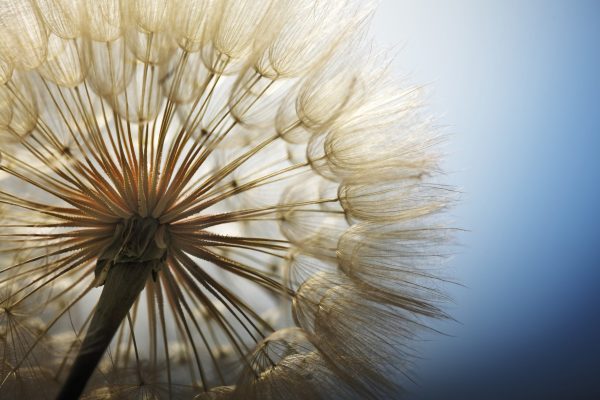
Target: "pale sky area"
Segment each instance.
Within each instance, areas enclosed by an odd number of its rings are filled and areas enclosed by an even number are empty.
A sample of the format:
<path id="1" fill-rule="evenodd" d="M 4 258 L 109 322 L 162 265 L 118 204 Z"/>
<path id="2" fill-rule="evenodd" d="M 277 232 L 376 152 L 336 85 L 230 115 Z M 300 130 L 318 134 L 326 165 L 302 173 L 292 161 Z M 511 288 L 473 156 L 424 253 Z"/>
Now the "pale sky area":
<path id="1" fill-rule="evenodd" d="M 395 48 L 395 70 L 415 83 L 426 84 L 430 107 L 447 134 L 446 180 L 464 191 L 462 202 L 452 213 L 453 224 L 468 231 L 458 235 L 459 246 L 449 266 L 455 279 L 465 286 L 448 287 L 456 302 L 447 308 L 459 322 L 439 325 L 448 337 L 434 337 L 423 346 L 424 360 L 418 363 L 421 389 L 415 398 L 507 399 L 600 398 L 600 386 L 596 375 L 600 344 L 596 341 L 600 330 L 598 283 L 600 279 L 598 247 L 600 163 L 599 155 L 600 67 L 598 40 L 600 36 L 600 3 L 593 1 L 566 1 L 382 0 L 373 25 L 378 43 Z"/>

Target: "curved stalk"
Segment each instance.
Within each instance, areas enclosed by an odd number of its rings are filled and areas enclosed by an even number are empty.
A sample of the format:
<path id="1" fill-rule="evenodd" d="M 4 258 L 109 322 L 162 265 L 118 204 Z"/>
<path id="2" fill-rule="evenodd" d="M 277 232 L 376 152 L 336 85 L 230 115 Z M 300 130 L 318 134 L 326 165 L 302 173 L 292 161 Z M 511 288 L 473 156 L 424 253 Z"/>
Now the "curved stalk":
<path id="1" fill-rule="evenodd" d="M 93 317 L 78 354 L 70 370 L 69 375 L 56 400 L 75 400 L 80 396 L 122 321 L 142 290 L 153 268 L 153 262 L 123 262 L 114 264 L 107 273 L 106 280 Z"/>

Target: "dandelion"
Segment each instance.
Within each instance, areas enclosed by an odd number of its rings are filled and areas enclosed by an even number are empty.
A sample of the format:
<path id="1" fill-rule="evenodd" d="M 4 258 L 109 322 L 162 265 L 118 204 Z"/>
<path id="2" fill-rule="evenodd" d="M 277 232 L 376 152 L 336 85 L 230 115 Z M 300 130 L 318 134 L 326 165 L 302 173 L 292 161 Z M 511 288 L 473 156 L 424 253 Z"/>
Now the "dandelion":
<path id="1" fill-rule="evenodd" d="M 450 202 L 452 189 L 435 183 L 438 172 L 437 135 L 431 121 L 423 115 L 420 90 L 390 79 L 386 58 L 371 48 L 366 31 L 373 4 L 361 1 L 277 0 L 260 1 L 159 0 L 28 0 L 0 2 L 0 237 L 0 395 L 33 398 L 181 398 L 216 399 L 397 398 L 410 382 L 415 343 L 431 318 L 446 317 L 439 305 L 445 300 L 438 287 L 448 230 L 437 219 Z"/>

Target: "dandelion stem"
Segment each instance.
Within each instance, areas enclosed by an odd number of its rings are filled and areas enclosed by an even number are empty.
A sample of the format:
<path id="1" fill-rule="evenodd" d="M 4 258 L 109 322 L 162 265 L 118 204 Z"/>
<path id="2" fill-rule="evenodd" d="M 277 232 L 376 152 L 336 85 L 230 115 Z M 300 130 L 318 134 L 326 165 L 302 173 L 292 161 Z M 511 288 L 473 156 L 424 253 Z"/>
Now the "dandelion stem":
<path id="1" fill-rule="evenodd" d="M 115 333 L 144 286 L 152 269 L 152 262 L 115 263 L 109 271 L 91 323 L 68 377 L 56 400 L 71 400 L 79 398 Z"/>

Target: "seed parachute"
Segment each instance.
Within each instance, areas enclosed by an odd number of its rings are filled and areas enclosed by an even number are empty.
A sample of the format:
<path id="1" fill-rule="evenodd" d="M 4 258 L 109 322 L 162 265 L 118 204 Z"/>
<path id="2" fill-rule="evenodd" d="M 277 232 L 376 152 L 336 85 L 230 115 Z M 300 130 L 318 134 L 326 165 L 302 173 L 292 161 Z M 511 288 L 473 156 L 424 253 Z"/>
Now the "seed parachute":
<path id="1" fill-rule="evenodd" d="M 162 0 L 25 0 L 0 3 L 0 398 L 263 399 L 305 399 L 398 398 L 410 387 L 417 342 L 432 318 L 444 318 L 442 285 L 450 231 L 440 217 L 455 198 L 453 189 L 439 183 L 439 133 L 423 109 L 421 88 L 390 78 L 388 59 L 370 44 L 367 27 L 374 6 L 366 1 L 276 0 L 254 1 Z"/>

